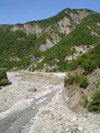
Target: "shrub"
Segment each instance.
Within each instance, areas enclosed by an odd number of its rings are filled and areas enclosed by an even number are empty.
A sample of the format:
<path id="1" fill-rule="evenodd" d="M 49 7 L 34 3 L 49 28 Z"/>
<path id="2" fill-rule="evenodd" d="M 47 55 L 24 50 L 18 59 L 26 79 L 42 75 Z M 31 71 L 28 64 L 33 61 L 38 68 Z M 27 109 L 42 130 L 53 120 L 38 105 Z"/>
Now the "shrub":
<path id="1" fill-rule="evenodd" d="M 88 74 L 92 72 L 94 68 L 95 69 L 97 66 L 97 65 L 95 61 L 93 60 L 88 59 L 84 59 L 82 64 L 81 65 L 85 70 L 86 72 L 84 73 Z"/>
<path id="2" fill-rule="evenodd" d="M 0 82 L 0 86 L 3 86 L 7 84 L 7 79 L 2 79 Z"/>
<path id="3" fill-rule="evenodd" d="M 0 86 L 3 86 L 7 84 L 8 83 L 7 78 L 6 72 L 4 70 L 0 70 Z"/>
<path id="4" fill-rule="evenodd" d="M 64 80 L 64 85 L 65 87 L 68 83 L 68 85 L 72 85 L 74 81 L 75 76 L 74 78 L 74 76 L 69 74 L 67 78 L 67 75 Z"/>
<path id="5" fill-rule="evenodd" d="M 72 49 L 73 54 L 74 53 L 76 53 L 76 50 L 74 46 Z"/>
<path id="6" fill-rule="evenodd" d="M 92 97 L 92 101 L 90 102 L 88 106 L 88 110 L 92 112 L 100 113 L 100 89 L 97 89 L 95 93 L 94 93 Z"/>
<path id="7" fill-rule="evenodd" d="M 88 82 L 88 78 L 87 80 L 86 76 L 82 75 L 76 75 L 77 80 L 76 81 L 80 86 L 81 87 L 86 88 L 87 87 L 89 83 Z"/>
<path id="8" fill-rule="evenodd" d="M 68 85 L 73 85 L 74 81 L 75 82 L 81 87 L 86 88 L 87 87 L 89 83 L 87 78 L 85 77 L 87 76 L 81 75 L 76 75 L 78 74 L 74 75 L 70 75 L 69 73 L 68 78 L 67 76 L 64 80 L 64 85 L 65 87 L 68 83 Z"/>
<path id="9" fill-rule="evenodd" d="M 86 53 L 81 56 L 78 56 L 76 60 L 74 62 L 72 61 L 66 66 L 68 66 L 67 69 L 68 70 L 72 68 L 74 68 L 72 70 L 76 69 L 79 65 L 80 66 L 85 70 L 85 74 L 89 74 L 93 72 L 92 71 L 98 67 L 100 68 L 100 44 L 98 43 L 94 48 L 90 50 Z M 75 66 L 77 67 L 72 67 Z"/>
<path id="10" fill-rule="evenodd" d="M 67 70 L 71 71 L 77 69 L 78 65 L 76 61 L 74 60 L 71 61 L 71 62 L 67 64 Z"/>
<path id="11" fill-rule="evenodd" d="M 0 70 L 0 80 L 4 79 L 5 77 L 6 79 L 6 72 L 4 70 Z"/>
<path id="12" fill-rule="evenodd" d="M 79 54 L 82 54 L 82 51 L 80 51 Z"/>

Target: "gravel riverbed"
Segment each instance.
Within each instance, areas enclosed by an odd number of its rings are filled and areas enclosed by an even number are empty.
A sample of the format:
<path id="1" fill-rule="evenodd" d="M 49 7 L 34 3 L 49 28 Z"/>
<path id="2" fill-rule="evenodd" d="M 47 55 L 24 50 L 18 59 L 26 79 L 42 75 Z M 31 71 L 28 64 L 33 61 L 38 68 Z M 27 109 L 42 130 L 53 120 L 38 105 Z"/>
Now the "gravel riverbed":
<path id="1" fill-rule="evenodd" d="M 10 85 L 2 88 L 0 91 L 0 131 L 5 131 L 1 133 L 10 133 L 10 131 L 13 131 L 13 133 L 99 133 L 100 131 L 100 115 L 98 114 L 87 113 L 83 114 L 78 114 L 71 111 L 64 102 L 62 95 L 63 85 L 63 81 L 65 74 L 66 73 L 43 73 L 33 72 L 23 71 L 20 71 L 16 72 L 9 72 L 7 73 L 9 80 L 13 83 Z M 20 119 L 13 120 L 13 121 L 9 126 L 8 129 L 4 127 L 3 127 L 5 123 L 5 120 L 9 118 L 10 115 L 15 116 L 16 112 Z M 25 117 L 27 115 L 31 114 L 30 117 L 26 117 L 29 119 L 23 124 Z M 22 123 L 22 125 L 18 124 L 19 121 L 23 122 Z M 23 111 L 23 116 L 21 116 L 21 111 Z M 22 129 L 20 130 L 16 129 L 18 128 Z M 31 107 L 31 110 L 28 109 Z M 33 113 L 35 114 L 33 116 L 32 113 Z"/>

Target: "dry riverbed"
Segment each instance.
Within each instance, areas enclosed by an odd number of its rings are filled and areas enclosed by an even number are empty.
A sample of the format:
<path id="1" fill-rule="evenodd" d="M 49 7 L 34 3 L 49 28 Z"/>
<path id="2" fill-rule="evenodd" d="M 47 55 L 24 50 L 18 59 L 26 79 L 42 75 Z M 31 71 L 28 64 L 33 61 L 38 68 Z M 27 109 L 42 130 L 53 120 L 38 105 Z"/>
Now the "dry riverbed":
<path id="1" fill-rule="evenodd" d="M 62 91 L 59 91 L 52 100 L 52 102 L 47 105 L 47 106 L 39 108 L 39 112 L 37 113 L 36 117 L 31 120 L 30 123 L 31 126 L 29 128 L 29 124 L 27 127 L 28 127 L 25 133 L 100 133 L 100 115 L 98 114 L 93 114 L 89 113 L 83 114 L 77 114 L 71 111 L 64 102 L 62 96 Z"/>
<path id="2" fill-rule="evenodd" d="M 52 90 L 52 89 L 56 89 L 58 85 L 59 86 L 63 81 L 63 78 L 65 74 L 58 73 L 58 74 L 40 73 L 34 72 L 21 71 L 17 72 L 7 72 L 8 78 L 12 84 L 8 86 L 4 87 L 0 90 L 0 112 L 6 111 L 7 110 L 13 106 L 19 106 L 23 105 L 27 106 L 33 103 L 31 102 L 34 101 L 34 98 L 38 98 L 46 94 L 51 92 Z M 22 108 L 24 108 L 23 106 Z M 55 88 L 54 87 L 55 85 Z"/>
<path id="3" fill-rule="evenodd" d="M 63 80 L 65 75 L 65 73 L 41 73 L 24 71 L 21 71 L 17 72 L 8 72 L 7 74 L 9 79 L 12 83 L 11 85 L 4 87 L 0 90 L 0 122 L 1 120 L 0 130 L 3 133 L 55 133 L 99 133 L 100 131 L 100 115 L 92 114 L 91 113 L 85 114 L 77 114 L 68 109 L 67 105 L 64 103 L 62 95 L 63 84 Z M 5 125 L 6 118 L 8 117 L 8 118 L 8 122 L 11 122 L 11 120 L 9 120 L 10 115 L 14 116 L 15 113 L 20 114 L 17 119 L 13 121 L 11 126 L 7 123 L 8 129 L 4 129 L 6 128 L 1 125 Z M 19 113 L 24 110 L 23 115 Z M 24 126 L 23 124 L 24 119 L 26 122 Z M 27 119 L 26 121 L 24 117 L 28 118 Z M 27 109 L 30 108 L 31 106 L 31 109 Z M 31 114 L 34 113 L 34 115 Z"/>

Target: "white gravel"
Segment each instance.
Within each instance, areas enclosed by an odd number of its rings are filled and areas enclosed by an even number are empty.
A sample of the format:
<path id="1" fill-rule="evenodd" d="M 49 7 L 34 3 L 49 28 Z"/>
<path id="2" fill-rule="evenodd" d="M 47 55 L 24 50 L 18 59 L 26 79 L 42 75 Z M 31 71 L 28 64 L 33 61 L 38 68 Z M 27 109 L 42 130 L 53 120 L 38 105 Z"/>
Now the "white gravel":
<path id="1" fill-rule="evenodd" d="M 58 85 L 62 80 L 63 82 L 62 77 L 64 77 L 64 74 L 60 74 L 60 75 L 60 77 L 56 77 L 59 75 L 59 72 L 58 75 L 53 73 L 54 74 L 48 73 L 43 73 L 33 72 L 24 71 L 20 71 L 16 72 L 7 72 L 8 78 L 12 84 L 8 86 L 4 87 L 0 90 L 0 119 L 4 118 L 8 115 L 12 113 L 13 114 L 15 109 L 15 112 L 22 110 L 26 108 L 31 105 L 34 101 L 34 98 L 37 98 L 35 99 L 42 97 L 47 94 L 51 92 L 52 90 L 57 88 Z"/>
<path id="2" fill-rule="evenodd" d="M 35 118 L 32 118 L 30 122 L 24 127 L 22 133 L 77 133 L 99 133 L 100 131 L 100 115 L 92 114 L 90 113 L 82 115 L 83 114 L 77 114 L 69 110 L 68 106 L 64 103 L 62 95 L 63 83 L 63 79 L 65 75 L 65 73 L 51 73 L 53 74 L 45 73 L 29 72 L 25 71 L 22 71 L 18 72 L 7 72 L 9 80 L 12 82 L 12 85 L 7 86 L 2 88 L 0 91 L 0 111 L 1 111 L 0 115 L 0 119 L 7 117 L 9 114 L 17 112 L 29 106 L 34 102 L 34 98 L 39 98 L 45 95 L 46 94 L 51 92 L 51 91 L 60 87 L 59 91 L 57 91 L 55 97 L 53 97 L 52 101 L 46 106 L 41 106 Z M 41 103 L 45 100 L 47 99 L 43 98 L 37 102 L 37 104 Z"/>
<path id="3" fill-rule="evenodd" d="M 48 106 L 42 107 L 40 107 L 38 114 L 37 113 L 36 118 L 33 118 L 30 122 L 30 127 L 28 124 L 29 129 L 26 130 L 28 131 L 23 133 L 99 133 L 100 131 L 100 115 L 98 114 L 92 114 L 90 113 L 82 115 L 81 114 L 77 114 L 71 111 L 64 102 L 62 96 L 62 90 L 58 92 L 57 92 L 55 97 L 53 98 L 51 103 L 48 104 Z"/>

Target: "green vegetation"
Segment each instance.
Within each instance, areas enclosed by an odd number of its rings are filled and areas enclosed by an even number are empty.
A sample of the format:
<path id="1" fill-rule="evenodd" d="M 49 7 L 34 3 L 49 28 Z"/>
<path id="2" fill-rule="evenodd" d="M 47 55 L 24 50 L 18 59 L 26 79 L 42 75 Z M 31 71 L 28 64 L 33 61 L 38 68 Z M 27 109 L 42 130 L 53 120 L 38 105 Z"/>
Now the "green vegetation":
<path id="1" fill-rule="evenodd" d="M 67 17 L 71 22 L 72 24 L 73 22 L 73 21 L 70 15 L 69 16 L 70 13 L 77 14 L 78 16 L 79 12 L 77 11 L 81 11 L 84 10 L 84 9 L 72 9 L 72 10 L 69 8 L 63 10 L 55 16 L 53 17 L 51 17 L 47 19 L 35 21 L 33 21 L 27 22 L 32 25 L 33 25 L 37 23 L 43 28 L 43 27 L 46 28 L 49 26 L 54 24 L 58 22 L 59 20 L 65 18 L 63 17 Z M 92 13 L 94 12 L 88 9 L 86 9 L 85 10 L 87 12 Z"/>
<path id="2" fill-rule="evenodd" d="M 92 101 L 89 103 L 88 107 L 89 111 L 93 112 L 100 113 L 100 89 L 97 89 L 95 93 L 94 93 L 92 97 Z"/>
<path id="3" fill-rule="evenodd" d="M 94 86 L 89 89 L 94 92 L 96 87 L 97 90 L 92 97 L 92 99 L 89 103 L 88 99 L 89 100 L 87 96 L 84 92 L 88 90 L 83 89 L 83 88 L 87 88 L 89 84 L 89 82 L 87 78 L 87 75 L 92 73 L 96 68 L 100 68 L 100 25 L 97 23 L 100 23 L 100 14 L 92 12 L 91 10 L 85 9 L 85 11 L 92 14 L 86 17 L 78 24 L 74 21 L 70 14 L 71 13 L 76 14 L 74 15 L 79 15 L 79 11 L 83 11 L 83 9 L 78 9 L 80 10 L 74 9 L 75 10 L 67 9 L 66 9 L 61 12 L 55 16 L 44 20 L 27 22 L 33 26 L 37 24 L 42 28 L 42 33 L 37 36 L 36 34 L 27 34 L 24 32 L 20 30 L 13 32 L 11 30 L 12 25 L 4 25 L 0 26 L 0 69 L 8 70 L 13 69 L 26 69 L 30 67 L 30 65 L 34 67 L 30 70 L 42 70 L 44 67 L 47 72 L 49 71 L 52 72 L 60 71 L 62 72 L 76 70 L 74 69 L 80 68 L 84 69 L 84 73 L 82 74 L 78 74 L 72 75 L 70 74 L 65 78 L 64 83 L 65 86 L 70 85 L 77 85 L 81 88 L 82 88 L 82 94 L 80 92 L 82 103 L 86 109 L 88 106 L 89 111 L 94 112 L 100 113 L 100 81 L 97 82 Z M 95 46 L 86 53 L 81 56 L 77 57 L 77 59 L 76 60 L 68 61 L 68 56 L 69 56 L 73 57 L 76 52 L 76 48 L 75 50 L 74 46 L 87 46 L 88 49 L 92 46 Z M 71 25 L 67 26 L 71 30 L 72 30 L 67 36 L 65 33 L 61 32 L 59 28 L 60 28 L 57 22 L 65 17 L 67 17 L 70 21 Z M 39 49 L 41 44 L 46 44 L 48 38 L 51 42 L 55 41 L 53 39 L 54 36 L 56 40 L 56 35 L 61 39 L 60 41 L 51 48 L 50 48 L 45 51 L 44 52 Z M 5 71 L 1 70 L 0 71 L 0 86 L 8 85 L 8 81 L 7 76 Z M 74 90 L 77 89 L 73 87 L 72 91 L 70 94 L 72 97 L 74 94 Z M 24 24 L 16 24 L 19 28 L 23 28 Z M 83 52 L 78 53 L 81 55 L 82 53 Z M 42 60 L 40 62 L 40 59 L 44 59 Z M 51 66 L 51 70 L 49 69 Z"/>
<path id="4" fill-rule="evenodd" d="M 85 70 L 85 74 L 90 74 L 94 69 L 98 67 L 99 69 L 100 67 L 100 44 L 99 44 L 97 45 L 93 48 L 93 49 L 89 51 L 85 54 L 84 54 L 81 56 L 77 57 L 77 59 L 69 64 L 69 70 L 71 70 L 75 69 L 79 66 L 80 66 Z M 76 67 L 73 67 L 74 66 Z"/>
<path id="5" fill-rule="evenodd" d="M 70 12 L 71 12 L 71 9 L 65 9 L 59 13 L 55 16 L 47 19 L 36 21 L 32 21 L 28 22 L 29 24 L 34 25 L 36 23 L 37 23 L 42 27 L 48 28 L 47 27 L 54 24 L 59 21 L 59 20 L 65 18 L 63 17 L 68 17 L 72 22 L 72 20 L 69 14 L 65 12 L 66 10 Z M 74 10 L 73 12 L 75 12 Z M 77 11 L 76 10 L 76 12 L 77 12 Z"/>
<path id="6" fill-rule="evenodd" d="M 6 79 L 6 72 L 2 70 L 0 70 L 0 80 L 4 79 L 5 77 Z"/>
<path id="7" fill-rule="evenodd" d="M 0 70 L 0 86 L 4 86 L 8 84 L 6 72 L 4 70 Z"/>
<path id="8" fill-rule="evenodd" d="M 65 78 L 64 83 L 65 87 L 67 85 L 74 85 L 72 84 L 76 83 L 81 87 L 86 88 L 87 87 L 89 83 L 87 78 L 85 77 L 87 76 L 81 75 L 67 75 L 69 76 Z"/>
<path id="9" fill-rule="evenodd" d="M 39 63 L 35 69 L 42 69 L 44 67 L 44 63 L 50 65 L 50 66 L 55 65 L 57 65 L 57 71 L 63 71 L 76 69 L 79 64 L 85 69 L 87 74 L 91 72 L 93 69 L 97 67 L 97 64 L 99 65 L 100 63 L 99 63 L 100 61 L 98 59 L 96 62 L 94 61 L 95 59 L 92 60 L 92 58 L 96 58 L 99 59 L 100 52 L 95 49 L 100 49 L 100 47 L 99 45 L 92 50 L 87 53 L 90 54 L 90 58 L 87 54 L 85 54 L 80 57 L 78 57 L 77 61 L 72 60 L 72 62 L 70 63 L 64 59 L 67 57 L 65 56 L 72 55 L 75 53 L 75 50 L 71 49 L 73 46 L 87 45 L 87 47 L 90 47 L 90 45 L 95 44 L 100 44 L 100 37 L 96 36 L 93 36 L 91 33 L 91 29 L 88 28 L 89 25 L 91 27 L 92 23 L 95 27 L 97 24 L 95 23 L 100 22 L 100 14 L 92 14 L 85 18 L 84 18 L 80 24 L 76 26 L 75 30 L 72 31 L 69 35 L 65 37 L 53 47 L 44 52 L 44 56 L 45 56 L 44 60 L 40 63 Z M 88 56 L 88 59 L 86 59 L 86 56 Z M 92 53 L 94 54 L 91 55 L 91 53 Z M 96 51 L 98 52 L 97 54 Z M 97 61 L 98 63 L 96 63 Z"/>
<path id="10" fill-rule="evenodd" d="M 69 85 L 73 85 L 73 84 L 75 80 L 75 76 L 73 75 L 68 75 L 68 77 L 66 76 L 64 80 L 64 86 Z"/>
<path id="11" fill-rule="evenodd" d="M 8 70 L 14 67 L 21 68 L 25 68 L 31 64 L 30 60 L 29 55 L 34 55 L 36 57 L 40 57 L 41 55 L 41 51 L 38 50 L 40 49 L 38 49 L 40 45 L 46 43 L 47 33 L 42 34 L 38 39 L 35 34 L 31 35 L 25 35 L 27 34 L 21 31 L 9 32 L 11 31 L 0 31 L 0 68 L 7 68 L 7 70 Z M 14 60 L 10 58 L 15 58 L 13 57 L 18 58 L 20 59 L 18 60 Z"/>
<path id="12" fill-rule="evenodd" d="M 87 27 L 89 26 L 99 34 L 98 29 L 97 22 L 100 22 L 100 14 L 97 13 L 90 15 L 82 20 L 80 24 L 78 24 L 74 30 L 69 34 L 65 37 L 64 33 L 59 32 L 59 28 L 57 22 L 61 19 L 65 17 L 69 18 L 71 22 L 70 28 L 74 26 L 72 25 L 76 25 L 69 14 L 72 13 L 78 14 L 82 9 L 76 10 L 78 9 L 73 10 L 69 9 L 66 9 L 61 12 L 55 16 L 45 20 L 36 21 L 28 22 L 33 25 L 37 23 L 38 24 L 40 25 L 43 30 L 43 33 L 38 37 L 34 34 L 30 34 L 28 35 L 22 31 L 18 31 L 12 32 L 10 31 L 11 25 L 6 25 L 0 26 L 0 68 L 5 68 L 8 70 L 13 68 L 20 69 L 25 69 L 34 62 L 31 61 L 31 59 L 34 55 L 34 57 L 37 61 L 41 58 L 44 57 L 43 61 L 38 63 L 36 67 L 33 67 L 33 70 L 39 70 L 44 68 L 44 64 L 47 64 L 47 66 L 57 66 L 57 67 L 50 70 L 46 68 L 47 71 L 60 71 L 64 72 L 64 71 L 72 69 L 72 70 L 77 68 L 78 64 L 78 60 L 76 61 L 73 60 L 70 64 L 68 60 L 66 60 L 66 56 L 72 55 L 76 52 L 75 49 L 70 49 L 74 46 L 86 45 L 88 46 L 95 43 L 99 43 L 100 41 L 100 37 L 95 36 L 91 35 L 91 31 L 92 30 Z M 39 48 L 41 44 L 46 44 L 46 39 L 48 38 L 52 41 L 53 37 L 52 39 L 51 34 L 54 33 L 58 35 L 61 40 L 60 42 L 59 42 L 51 48 L 46 50 L 45 52 L 40 51 Z M 87 73 L 96 67 L 97 67 L 97 65 L 94 60 L 93 62 L 92 60 L 87 63 L 85 68 L 84 64 L 88 61 L 84 59 L 84 63 L 82 64 L 83 63 L 79 64 L 84 68 L 89 71 Z M 50 31 L 45 32 L 46 27 L 50 27 Z M 84 10 L 92 14 L 92 11 L 87 9 Z M 24 26 L 22 25 L 24 24 L 16 24 L 20 27 Z M 100 64 L 98 59 L 98 64 Z"/>
<path id="13" fill-rule="evenodd" d="M 98 81 L 96 85 L 96 88 L 100 88 L 100 81 Z"/>

